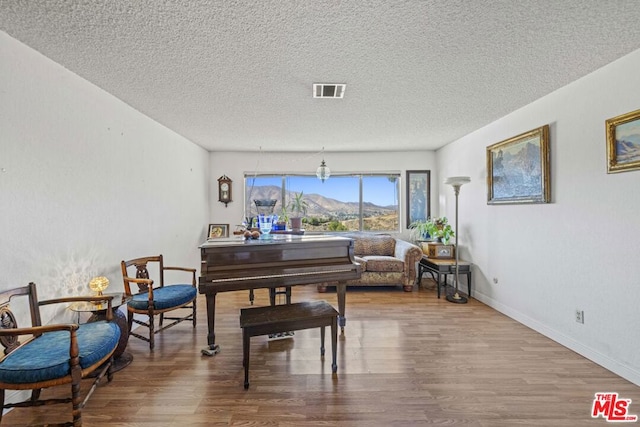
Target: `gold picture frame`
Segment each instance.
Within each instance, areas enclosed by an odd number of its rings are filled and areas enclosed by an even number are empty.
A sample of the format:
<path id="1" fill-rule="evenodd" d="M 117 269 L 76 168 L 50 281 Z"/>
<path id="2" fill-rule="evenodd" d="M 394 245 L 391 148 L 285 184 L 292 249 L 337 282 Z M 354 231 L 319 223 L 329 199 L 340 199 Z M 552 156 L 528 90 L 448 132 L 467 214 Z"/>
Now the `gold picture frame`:
<path id="1" fill-rule="evenodd" d="M 549 203 L 551 199 L 550 176 L 549 125 L 545 125 L 487 147 L 487 183 L 488 189 L 487 204 L 510 204 Z"/>
<path id="2" fill-rule="evenodd" d="M 212 239 L 229 237 L 229 224 L 209 224 L 208 240 Z"/>
<path id="3" fill-rule="evenodd" d="M 640 169 L 640 110 L 636 110 L 631 112 L 608 119 L 605 123 L 607 142 L 607 173 L 615 173 Z"/>

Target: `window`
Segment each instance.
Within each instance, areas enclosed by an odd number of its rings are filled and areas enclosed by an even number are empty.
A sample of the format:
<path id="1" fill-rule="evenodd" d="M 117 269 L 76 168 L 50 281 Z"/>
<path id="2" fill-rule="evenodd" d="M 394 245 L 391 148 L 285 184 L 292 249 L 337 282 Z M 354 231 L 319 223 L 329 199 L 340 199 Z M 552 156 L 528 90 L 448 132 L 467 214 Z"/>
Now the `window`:
<path id="1" fill-rule="evenodd" d="M 248 222 L 258 214 L 254 200 L 267 199 L 277 200 L 273 213 L 282 216 L 282 205 L 287 206 L 295 194 L 302 192 L 308 207 L 303 222 L 306 231 L 400 231 L 399 217 L 399 173 L 391 174 L 343 174 L 333 175 L 323 183 L 314 175 L 245 175 L 245 210 Z"/>

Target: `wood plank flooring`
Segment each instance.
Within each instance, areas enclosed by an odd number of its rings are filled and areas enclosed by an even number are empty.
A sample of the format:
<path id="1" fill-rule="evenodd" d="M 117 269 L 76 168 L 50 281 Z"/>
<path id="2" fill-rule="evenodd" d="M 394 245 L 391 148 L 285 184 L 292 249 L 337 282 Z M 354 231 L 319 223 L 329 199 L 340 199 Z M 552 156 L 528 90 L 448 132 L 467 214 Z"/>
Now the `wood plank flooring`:
<path id="1" fill-rule="evenodd" d="M 242 344 L 238 309 L 249 306 L 247 292 L 225 293 L 218 295 L 216 336 L 223 351 L 214 357 L 201 356 L 200 349 L 206 346 L 206 322 L 205 299 L 199 295 L 197 329 L 184 322 L 157 335 L 155 352 L 149 353 L 148 344 L 132 337 L 127 348 L 134 356 L 133 364 L 116 374 L 113 382 L 101 384 L 83 411 L 84 426 L 178 427 L 227 425 L 238 426 L 370 426 L 456 425 L 486 427 L 608 425 L 604 418 L 591 419 L 592 401 L 596 392 L 618 392 L 622 398 L 631 399 L 630 414 L 640 414 L 640 388 L 475 300 L 461 306 L 437 299 L 432 284 L 408 294 L 397 288 L 348 289 L 347 297 L 347 326 L 338 343 L 338 373 L 331 374 L 331 358 L 319 359 L 320 329 L 297 331 L 292 339 L 269 341 L 267 337 L 252 337 L 249 391 L 243 389 Z M 16 408 L 3 418 L 2 426 L 21 426 L 68 420 L 70 405 L 56 405 L 37 408 Z M 335 291 L 319 295 L 313 286 L 293 287 L 293 301 L 323 299 L 337 306 Z M 255 305 L 268 305 L 268 290 L 258 290 Z M 42 391 L 45 396 L 60 395 L 61 388 Z"/>

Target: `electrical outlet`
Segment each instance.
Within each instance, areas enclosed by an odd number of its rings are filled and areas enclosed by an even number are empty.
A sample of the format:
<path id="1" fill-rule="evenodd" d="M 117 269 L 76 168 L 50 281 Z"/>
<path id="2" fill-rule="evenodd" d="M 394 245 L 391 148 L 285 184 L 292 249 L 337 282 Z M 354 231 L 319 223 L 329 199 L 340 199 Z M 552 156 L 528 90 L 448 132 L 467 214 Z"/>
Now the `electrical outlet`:
<path id="1" fill-rule="evenodd" d="M 575 314 L 575 318 L 576 322 L 583 324 L 584 324 L 584 311 L 582 310 L 576 309 Z"/>

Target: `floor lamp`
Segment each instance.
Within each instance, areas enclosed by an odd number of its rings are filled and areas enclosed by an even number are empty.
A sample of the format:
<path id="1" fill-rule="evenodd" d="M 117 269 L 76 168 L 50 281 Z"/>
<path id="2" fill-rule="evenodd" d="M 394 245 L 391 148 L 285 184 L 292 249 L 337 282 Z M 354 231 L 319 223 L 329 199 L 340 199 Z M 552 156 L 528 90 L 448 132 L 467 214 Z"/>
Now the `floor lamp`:
<path id="1" fill-rule="evenodd" d="M 455 256 L 455 294 L 446 296 L 447 301 L 455 303 L 467 303 L 467 298 L 460 296 L 458 291 L 459 281 L 459 257 L 458 236 L 459 232 L 458 227 L 458 199 L 460 188 L 462 185 L 470 182 L 470 177 L 463 176 L 449 177 L 444 182 L 445 185 L 450 185 L 453 187 L 455 196 L 455 250 L 454 248 Z"/>

